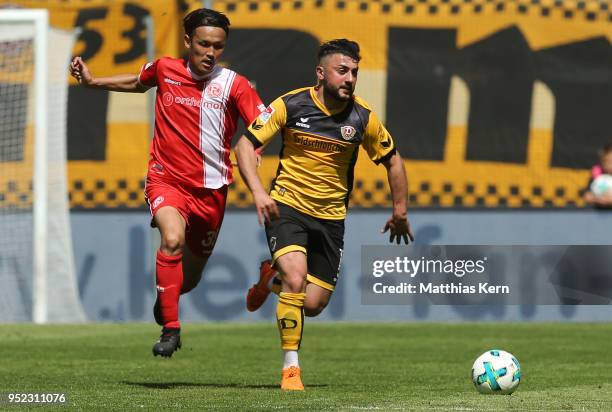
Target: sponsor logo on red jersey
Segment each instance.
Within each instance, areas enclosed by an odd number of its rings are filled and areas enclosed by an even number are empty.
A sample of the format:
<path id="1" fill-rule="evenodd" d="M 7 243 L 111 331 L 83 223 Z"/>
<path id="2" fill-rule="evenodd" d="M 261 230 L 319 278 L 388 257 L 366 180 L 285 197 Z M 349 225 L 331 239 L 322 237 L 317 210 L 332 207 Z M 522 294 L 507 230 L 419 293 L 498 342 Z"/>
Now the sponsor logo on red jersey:
<path id="1" fill-rule="evenodd" d="M 174 96 L 171 93 L 167 92 L 163 94 L 162 98 L 164 106 L 170 106 L 172 105 L 174 100 Z"/>
<path id="2" fill-rule="evenodd" d="M 176 104 L 199 108 L 203 106 L 204 108 L 220 110 L 223 108 L 222 103 L 216 102 L 205 101 L 203 102 L 201 98 L 196 98 L 192 96 L 188 97 L 176 96 L 169 92 L 165 92 L 163 95 L 163 104 L 168 107 L 174 104 Z"/>

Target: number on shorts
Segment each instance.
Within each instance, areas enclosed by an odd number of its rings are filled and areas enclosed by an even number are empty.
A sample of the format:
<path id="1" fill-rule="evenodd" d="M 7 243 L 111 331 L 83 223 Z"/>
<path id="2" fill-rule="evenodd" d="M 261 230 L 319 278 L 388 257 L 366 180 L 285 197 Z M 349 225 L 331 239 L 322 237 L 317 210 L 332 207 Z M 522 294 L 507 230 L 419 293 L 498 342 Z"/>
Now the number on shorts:
<path id="1" fill-rule="evenodd" d="M 208 232 L 207 232 L 203 239 L 201 243 L 203 247 L 204 251 L 210 251 L 214 246 L 215 245 L 218 233 L 217 231 L 210 231 Z"/>

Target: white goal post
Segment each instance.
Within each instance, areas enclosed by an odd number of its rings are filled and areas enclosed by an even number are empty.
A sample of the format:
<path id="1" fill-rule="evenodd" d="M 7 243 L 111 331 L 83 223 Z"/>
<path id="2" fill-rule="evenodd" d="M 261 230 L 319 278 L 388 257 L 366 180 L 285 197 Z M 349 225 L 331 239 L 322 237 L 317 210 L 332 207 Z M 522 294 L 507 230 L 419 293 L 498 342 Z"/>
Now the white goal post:
<path id="1" fill-rule="evenodd" d="M 85 315 L 78 295 L 71 236 L 66 176 L 66 123 L 68 76 L 68 65 L 74 41 L 73 34 L 50 29 L 47 10 L 17 9 L 0 9 L 0 226 L 2 230 L 0 241 L 0 322 L 32 321 L 36 323 L 85 321 Z"/>

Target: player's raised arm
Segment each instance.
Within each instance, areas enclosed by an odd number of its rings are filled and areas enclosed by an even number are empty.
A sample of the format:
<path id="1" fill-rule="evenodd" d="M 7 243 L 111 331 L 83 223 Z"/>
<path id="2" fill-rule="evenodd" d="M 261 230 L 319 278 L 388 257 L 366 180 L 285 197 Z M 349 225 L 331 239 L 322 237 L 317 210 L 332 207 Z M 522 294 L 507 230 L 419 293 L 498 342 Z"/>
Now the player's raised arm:
<path id="1" fill-rule="evenodd" d="M 382 162 L 386 168 L 393 202 L 393 210 L 391 218 L 387 221 L 382 231 L 384 233 L 390 230 L 390 242 L 396 241 L 398 245 L 402 238 L 407 245 L 409 239 L 414 242 L 414 236 L 407 215 L 407 198 L 408 186 L 404 164 L 399 152 L 395 149 L 390 157 Z"/>
<path id="2" fill-rule="evenodd" d="M 254 145 L 247 137 L 243 135 L 238 142 L 235 148 L 236 155 L 240 173 L 243 179 L 252 193 L 257 212 L 258 218 L 260 225 L 267 221 L 279 217 L 279 212 L 276 203 L 268 194 L 263 186 L 256 170 L 258 163 L 257 156 Z"/>
<path id="3" fill-rule="evenodd" d="M 97 88 L 110 91 L 125 92 L 130 92 L 141 93 L 146 91 L 150 88 L 139 83 L 138 75 L 134 74 L 123 74 L 107 77 L 94 77 L 91 73 L 88 67 L 81 57 L 77 56 L 72 61 L 70 65 L 70 74 L 83 86 L 91 88 Z"/>

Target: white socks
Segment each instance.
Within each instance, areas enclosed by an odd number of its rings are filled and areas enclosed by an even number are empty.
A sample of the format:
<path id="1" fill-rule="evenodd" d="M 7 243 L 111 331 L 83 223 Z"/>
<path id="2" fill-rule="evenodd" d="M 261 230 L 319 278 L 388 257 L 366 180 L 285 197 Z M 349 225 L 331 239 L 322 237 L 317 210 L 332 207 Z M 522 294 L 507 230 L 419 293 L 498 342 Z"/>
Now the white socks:
<path id="1" fill-rule="evenodd" d="M 283 370 L 292 366 L 299 367 L 298 356 L 298 351 L 290 350 L 285 350 L 284 353 L 284 361 Z"/>

